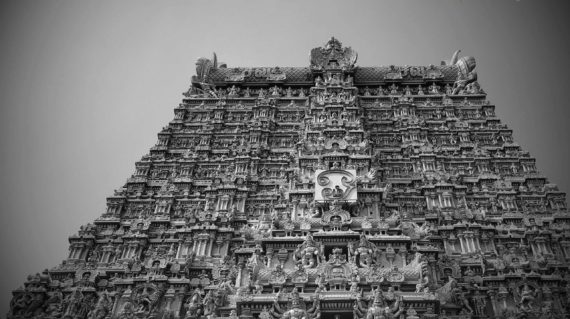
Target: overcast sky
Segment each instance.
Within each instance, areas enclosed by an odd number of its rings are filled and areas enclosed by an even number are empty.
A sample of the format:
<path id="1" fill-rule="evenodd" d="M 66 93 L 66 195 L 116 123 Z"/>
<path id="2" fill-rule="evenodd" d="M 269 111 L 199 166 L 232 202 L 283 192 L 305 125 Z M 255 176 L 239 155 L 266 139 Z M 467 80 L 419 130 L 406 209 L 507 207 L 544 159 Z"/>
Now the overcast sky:
<path id="1" fill-rule="evenodd" d="M 308 66 L 309 50 L 324 43 L 333 35 L 359 53 L 358 64 L 363 66 L 439 64 L 441 60 L 448 60 L 456 49 L 476 57 L 480 84 L 496 107 L 496 114 L 514 130 L 515 140 L 537 160 L 538 168 L 564 191 L 570 190 L 569 113 L 569 38 L 568 1 L 343 1 L 138 1 L 3 1 L 0 5 L 0 124 L 2 210 L 0 239 L 3 259 L 0 265 L 0 316 L 8 311 L 10 292 L 24 282 L 27 275 L 56 265 L 67 256 L 67 237 L 104 212 L 106 198 L 134 172 L 134 164 L 156 141 L 156 135 L 173 117 L 173 108 L 177 106 L 195 71 L 194 62 L 200 56 L 210 57 L 213 51 L 229 66 Z"/>

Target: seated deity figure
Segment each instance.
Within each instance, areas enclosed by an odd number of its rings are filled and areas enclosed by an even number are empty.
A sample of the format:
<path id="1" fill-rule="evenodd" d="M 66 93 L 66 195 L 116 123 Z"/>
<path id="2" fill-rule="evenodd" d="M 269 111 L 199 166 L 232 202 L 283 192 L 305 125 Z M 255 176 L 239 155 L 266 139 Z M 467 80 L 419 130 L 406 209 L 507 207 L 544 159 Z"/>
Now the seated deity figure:
<path id="1" fill-rule="evenodd" d="M 330 85 L 332 86 L 335 86 L 340 85 L 340 80 L 338 76 L 338 74 L 329 74 L 327 78 L 326 76 L 325 83 Z"/>
<path id="2" fill-rule="evenodd" d="M 342 197 L 342 196 L 344 193 L 344 191 L 337 185 L 336 185 L 334 190 L 332 192 L 332 197 Z"/>
<path id="3" fill-rule="evenodd" d="M 237 90 L 235 86 L 236 85 L 232 85 L 228 94 L 228 96 L 236 96 L 237 94 Z"/>
<path id="4" fill-rule="evenodd" d="M 425 94 L 422 86 L 420 84 L 418 87 L 418 93 L 416 94 L 420 95 L 424 95 Z"/>
<path id="5" fill-rule="evenodd" d="M 324 84 L 324 83 L 323 79 L 319 76 L 315 79 L 316 86 L 319 87 L 323 86 Z"/>
<path id="6" fill-rule="evenodd" d="M 430 86 L 430 93 L 434 94 L 438 94 L 440 93 L 439 90 L 439 86 L 436 85 L 435 82 Z"/>
<path id="7" fill-rule="evenodd" d="M 338 215 L 334 215 L 336 216 L 332 216 L 329 223 L 330 226 L 333 231 L 338 231 L 342 230 L 343 223 L 342 218 Z"/>
<path id="8" fill-rule="evenodd" d="M 399 94 L 398 93 L 398 89 L 396 85 L 394 84 L 393 83 L 390 87 L 390 94 L 393 95 Z"/>
<path id="9" fill-rule="evenodd" d="M 332 249 L 332 253 L 330 255 L 329 253 L 328 262 L 331 263 L 342 263 L 346 262 L 346 255 L 343 255 L 342 252 L 342 248 L 338 247 L 336 247 Z"/>
<path id="10" fill-rule="evenodd" d="M 309 209 L 310 215 L 312 218 L 316 218 L 321 217 L 322 214 L 320 210 L 317 206 L 315 201 L 312 201 L 309 205 Z"/>
<path id="11" fill-rule="evenodd" d="M 271 95 L 273 96 L 277 96 L 281 95 L 279 93 L 279 88 L 276 86 L 275 86 L 271 88 Z"/>
<path id="12" fill-rule="evenodd" d="M 319 243 L 315 242 L 311 234 L 309 234 L 304 242 L 298 246 L 294 253 L 294 257 L 295 261 L 301 264 L 305 268 L 315 268 L 320 262 L 321 251 Z"/>

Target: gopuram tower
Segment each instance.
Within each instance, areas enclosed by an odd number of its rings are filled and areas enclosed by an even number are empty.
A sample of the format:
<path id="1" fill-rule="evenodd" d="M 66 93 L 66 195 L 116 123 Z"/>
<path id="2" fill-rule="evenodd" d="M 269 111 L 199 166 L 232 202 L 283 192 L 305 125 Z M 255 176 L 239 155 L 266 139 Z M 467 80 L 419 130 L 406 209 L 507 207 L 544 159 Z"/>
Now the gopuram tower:
<path id="1" fill-rule="evenodd" d="M 14 291 L 8 318 L 115 319 L 272 319 L 567 318 L 570 311 L 570 219 L 564 194 L 537 171 L 535 159 L 513 141 L 512 132 L 495 115 L 495 108 L 477 82 L 475 58 L 454 56 L 439 66 L 356 67 L 357 53 L 333 38 L 322 47 L 312 49 L 307 67 L 230 68 L 214 59 L 199 58 L 190 87 L 169 124 L 158 134 L 158 143 L 136 163 L 135 173 L 107 201 L 107 211 L 69 238 L 69 255 L 59 266 L 29 277 L 22 287 Z"/>

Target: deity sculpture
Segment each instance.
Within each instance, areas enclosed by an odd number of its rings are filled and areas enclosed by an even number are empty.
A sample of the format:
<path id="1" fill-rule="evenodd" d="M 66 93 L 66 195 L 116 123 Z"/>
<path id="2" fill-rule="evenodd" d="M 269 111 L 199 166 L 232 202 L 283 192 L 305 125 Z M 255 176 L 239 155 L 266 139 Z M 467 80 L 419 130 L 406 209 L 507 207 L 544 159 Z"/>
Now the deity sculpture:
<path id="1" fill-rule="evenodd" d="M 321 261 L 321 257 L 322 253 L 321 249 L 320 244 L 315 241 L 314 240 L 311 234 L 308 234 L 304 242 L 298 246 L 293 255 L 296 262 L 301 263 L 304 268 L 315 268 Z"/>
<path id="2" fill-rule="evenodd" d="M 533 309 L 536 293 L 530 288 L 528 284 L 524 284 L 523 288 L 522 289 L 521 288 L 519 305 L 521 310 L 525 311 L 529 311 Z"/>
<path id="3" fill-rule="evenodd" d="M 357 297 L 354 307 L 354 314 L 355 318 L 370 319 L 392 319 L 399 318 L 400 314 L 404 311 L 403 307 L 401 304 L 401 298 L 397 299 L 392 307 L 388 306 L 384 298 L 381 290 L 378 288 L 373 291 L 373 299 L 372 304 L 368 307 L 362 302 L 361 297 Z"/>
<path id="4" fill-rule="evenodd" d="M 200 292 L 197 290 L 195 290 L 191 297 L 188 300 L 185 305 L 186 310 L 186 314 L 185 319 L 193 319 L 198 318 L 201 314 L 202 316 L 202 300 Z"/>
<path id="5" fill-rule="evenodd" d="M 373 258 L 376 252 L 376 246 L 369 241 L 364 234 L 360 234 L 360 240 L 356 243 L 349 245 L 349 253 L 352 257 L 354 263 L 360 267 L 367 268 L 372 266 L 373 262 Z"/>
<path id="6" fill-rule="evenodd" d="M 293 288 L 293 290 L 291 293 L 291 303 L 290 308 L 286 310 L 282 308 L 279 304 L 278 299 L 279 294 L 274 298 L 273 307 L 271 313 L 276 317 L 282 319 L 319 319 L 321 314 L 320 311 L 320 304 L 317 293 L 310 308 L 305 310 L 305 303 L 299 295 L 297 288 Z"/>

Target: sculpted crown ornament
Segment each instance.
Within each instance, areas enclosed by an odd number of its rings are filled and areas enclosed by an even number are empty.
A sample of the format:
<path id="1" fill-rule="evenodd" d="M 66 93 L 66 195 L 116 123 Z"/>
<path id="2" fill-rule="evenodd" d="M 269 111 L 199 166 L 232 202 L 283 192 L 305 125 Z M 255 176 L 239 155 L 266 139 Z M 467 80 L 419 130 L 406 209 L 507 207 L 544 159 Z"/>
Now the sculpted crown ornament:
<path id="1" fill-rule="evenodd" d="M 353 69 L 357 60 L 358 55 L 356 51 L 349 47 L 343 48 L 342 43 L 333 37 L 324 45 L 324 47 L 312 49 L 310 55 L 311 69 L 316 70 L 341 69 L 347 71 Z"/>

